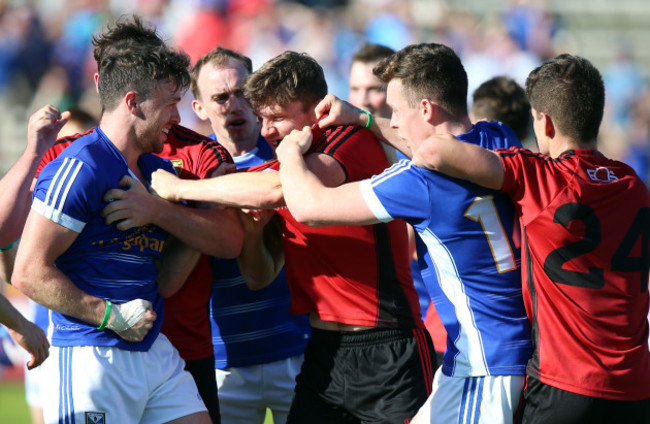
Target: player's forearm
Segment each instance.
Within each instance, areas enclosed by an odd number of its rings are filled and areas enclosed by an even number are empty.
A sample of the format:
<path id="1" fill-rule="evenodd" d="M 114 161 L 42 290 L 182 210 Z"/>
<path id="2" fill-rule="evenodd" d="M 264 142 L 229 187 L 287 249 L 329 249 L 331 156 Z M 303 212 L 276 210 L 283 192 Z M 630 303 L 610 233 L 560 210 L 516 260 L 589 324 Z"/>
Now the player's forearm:
<path id="1" fill-rule="evenodd" d="M 162 228 L 191 247 L 204 254 L 225 258 L 235 258 L 240 253 L 243 237 L 243 231 L 240 223 L 233 211 L 225 209 L 204 209 L 192 208 L 182 205 L 166 202 L 165 207 L 156 214 L 153 223 Z"/>
<path id="2" fill-rule="evenodd" d="M 276 172 L 263 172 L 238 173 L 200 180 L 182 180 L 177 187 L 178 199 L 212 202 L 231 207 L 257 209 L 271 209 L 284 204 L 280 182 Z"/>
<path id="3" fill-rule="evenodd" d="M 373 121 L 370 130 L 380 141 L 398 150 L 407 156 L 412 158 L 412 153 L 404 140 L 398 136 L 397 131 L 390 126 L 390 119 L 381 117 L 373 116 Z M 365 126 L 366 121 L 361 123 L 359 124 Z M 368 119 L 363 117 L 360 119 Z"/>
<path id="4" fill-rule="evenodd" d="M 34 262 L 26 264 L 19 256 L 12 279 L 12 284 L 28 297 L 47 308 L 78 319 L 96 326 L 102 322 L 105 311 L 105 300 L 89 294 L 80 289 L 55 266 Z"/>
<path id="5" fill-rule="evenodd" d="M 0 294 L 0 323 L 11 329 L 15 331 L 20 331 L 26 320 L 7 298 Z"/>
<path id="6" fill-rule="evenodd" d="M 499 189 L 503 186 L 504 170 L 499 157 L 493 152 L 474 144 L 462 142 L 450 134 L 431 137 L 421 144 L 414 156 L 413 161 L 415 165 L 440 172 L 453 177 L 467 180 L 476 184 L 493 189 Z"/>
<path id="7" fill-rule="evenodd" d="M 159 266 L 159 274 L 157 280 L 159 287 L 159 293 L 164 297 L 169 297 L 176 293 L 186 282 L 187 278 L 195 267 L 201 255 L 199 251 L 193 249 L 178 239 L 171 238 L 166 244 Z"/>
<path id="8" fill-rule="evenodd" d="M 4 246 L 14 241 L 20 236 L 30 208 L 31 196 L 30 188 L 34 175 L 42 156 L 25 151 L 7 173 L 0 181 L 0 246 Z"/>
<path id="9" fill-rule="evenodd" d="M 238 262 L 241 273 L 248 287 L 252 290 L 262 289 L 272 282 L 277 276 L 284 264 L 284 252 L 281 245 L 268 246 L 264 241 L 263 234 L 247 234 L 240 254 L 238 257 Z"/>

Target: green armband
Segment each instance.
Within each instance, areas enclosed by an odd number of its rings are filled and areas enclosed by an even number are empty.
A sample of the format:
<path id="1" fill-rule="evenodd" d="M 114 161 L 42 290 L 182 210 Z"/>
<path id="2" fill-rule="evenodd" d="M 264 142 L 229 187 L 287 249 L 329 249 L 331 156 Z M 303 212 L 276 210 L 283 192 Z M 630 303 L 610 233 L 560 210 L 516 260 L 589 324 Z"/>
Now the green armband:
<path id="1" fill-rule="evenodd" d="M 13 242 L 5 246 L 0 247 L 0 252 L 7 251 L 13 248 L 16 242 L 16 241 Z"/>
<path id="2" fill-rule="evenodd" d="M 104 330 L 108 322 L 110 315 L 112 307 L 112 303 L 108 300 L 106 300 L 106 309 L 105 314 L 101 323 L 97 328 L 97 330 Z"/>
<path id="3" fill-rule="evenodd" d="M 362 109 L 359 110 L 367 115 L 367 122 L 365 126 L 366 129 L 370 129 L 370 128 L 372 125 L 373 121 L 373 117 L 371 113 L 368 110 Z"/>

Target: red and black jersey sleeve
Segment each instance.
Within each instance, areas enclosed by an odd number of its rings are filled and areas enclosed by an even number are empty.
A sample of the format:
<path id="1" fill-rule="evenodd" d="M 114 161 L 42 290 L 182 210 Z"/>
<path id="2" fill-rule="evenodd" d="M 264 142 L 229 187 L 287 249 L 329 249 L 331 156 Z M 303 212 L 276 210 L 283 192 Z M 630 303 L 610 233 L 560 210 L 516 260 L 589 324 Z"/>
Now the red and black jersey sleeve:
<path id="1" fill-rule="evenodd" d="M 79 133 L 57 139 L 52 147 L 46 152 L 39 165 L 35 174 L 35 178 L 37 178 L 42 170 L 47 164 L 53 160 L 67 147 L 74 141 L 94 131 L 95 127 L 85 132 L 80 134 Z"/>
<path id="2" fill-rule="evenodd" d="M 370 131 L 362 127 L 356 126 L 327 127 L 321 134 L 312 144 L 307 154 L 320 153 L 331 156 L 339 162 L 346 174 L 346 182 L 359 181 L 380 173 L 390 165 L 380 143 Z"/>
<path id="3" fill-rule="evenodd" d="M 216 141 L 208 137 L 202 135 L 194 131 L 176 124 L 171 128 L 163 151 L 159 156 L 169 159 L 173 164 L 179 176 L 185 179 L 198 179 L 210 177 L 215 170 L 223 163 L 233 163 L 232 157 L 226 149 Z"/>

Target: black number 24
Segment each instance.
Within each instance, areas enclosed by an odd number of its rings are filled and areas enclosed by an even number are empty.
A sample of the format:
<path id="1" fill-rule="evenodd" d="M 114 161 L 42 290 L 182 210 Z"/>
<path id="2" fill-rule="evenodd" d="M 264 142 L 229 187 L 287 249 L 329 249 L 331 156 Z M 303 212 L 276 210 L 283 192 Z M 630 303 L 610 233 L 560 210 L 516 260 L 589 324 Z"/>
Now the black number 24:
<path id="1" fill-rule="evenodd" d="M 554 282 L 573 286 L 597 289 L 604 287 L 604 269 L 596 267 L 590 267 L 588 272 L 570 271 L 562 268 L 563 264 L 573 259 L 590 252 L 596 248 L 601 241 L 601 227 L 600 222 L 592 208 L 588 206 L 576 203 L 568 203 L 558 208 L 554 216 L 554 222 L 559 223 L 567 229 L 571 221 L 578 220 L 583 222 L 585 228 L 583 238 L 578 241 L 556 249 L 549 254 L 544 263 L 544 271 Z M 647 291 L 650 262 L 650 208 L 645 207 L 640 209 L 622 241 L 611 259 L 611 270 L 622 272 L 641 272 L 641 292 Z M 641 255 L 633 257 L 629 256 L 639 237 L 641 240 Z"/>

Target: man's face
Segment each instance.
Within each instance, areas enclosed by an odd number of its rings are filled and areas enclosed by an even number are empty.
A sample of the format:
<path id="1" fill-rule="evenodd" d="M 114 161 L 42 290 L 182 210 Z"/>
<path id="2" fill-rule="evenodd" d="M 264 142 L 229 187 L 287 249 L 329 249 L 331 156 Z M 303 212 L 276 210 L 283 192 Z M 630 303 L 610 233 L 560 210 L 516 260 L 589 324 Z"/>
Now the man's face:
<path id="1" fill-rule="evenodd" d="M 390 118 L 390 109 L 386 102 L 386 85 L 378 78 L 373 74 L 372 70 L 376 63 L 353 62 L 350 72 L 349 85 L 349 102 L 355 106 L 370 111 L 373 115 L 377 115 L 383 117 Z"/>
<path id="2" fill-rule="evenodd" d="M 257 113 L 261 120 L 261 132 L 268 142 L 275 147 L 294 129 L 300 130 L 305 126 L 311 126 L 316 120 L 314 109 L 315 105 L 305 108 L 300 101 L 293 101 L 284 106 L 280 106 L 276 104 L 260 108 Z"/>
<path id="3" fill-rule="evenodd" d="M 410 106 L 400 79 L 393 79 L 388 83 L 387 92 L 387 101 L 392 110 L 392 112 L 390 124 L 392 128 L 397 129 L 398 136 L 405 140 L 412 153 L 417 147 L 430 133 L 433 127 L 419 115 L 420 105 Z"/>
<path id="4" fill-rule="evenodd" d="M 159 83 L 147 100 L 141 100 L 139 106 L 141 114 L 140 119 L 136 126 L 136 133 L 139 146 L 142 153 L 160 153 L 167 138 L 167 135 L 171 126 L 179 124 L 181 120 L 177 106 L 181 98 L 180 88 L 175 85 L 172 81 L 167 80 Z"/>
<path id="5" fill-rule="evenodd" d="M 196 114 L 203 120 L 208 119 L 217 138 L 222 143 L 250 143 L 253 147 L 257 141 L 259 133 L 259 122 L 252 109 L 243 96 L 241 88 L 248 73 L 244 66 L 234 60 L 222 65 L 215 66 L 212 62 L 205 64 L 201 69 L 198 76 L 197 83 L 201 97 L 193 102 L 193 108 Z"/>

